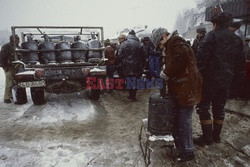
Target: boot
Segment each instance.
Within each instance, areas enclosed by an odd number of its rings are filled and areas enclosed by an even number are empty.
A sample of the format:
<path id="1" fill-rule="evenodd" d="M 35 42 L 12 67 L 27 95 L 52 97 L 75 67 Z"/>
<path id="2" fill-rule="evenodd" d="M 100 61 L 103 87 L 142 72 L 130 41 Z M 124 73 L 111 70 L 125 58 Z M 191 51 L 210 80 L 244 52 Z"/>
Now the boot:
<path id="1" fill-rule="evenodd" d="M 217 143 L 220 143 L 220 133 L 222 128 L 222 124 L 215 124 L 214 122 L 213 129 L 213 141 Z"/>
<path id="2" fill-rule="evenodd" d="M 203 135 L 198 138 L 194 138 L 193 141 L 194 144 L 201 146 L 209 145 L 213 144 L 212 128 L 212 124 L 203 124 L 205 125 L 201 125 L 202 129 Z"/>
<path id="3" fill-rule="evenodd" d="M 9 99 L 4 99 L 4 102 L 7 103 L 11 103 L 11 100 Z"/>

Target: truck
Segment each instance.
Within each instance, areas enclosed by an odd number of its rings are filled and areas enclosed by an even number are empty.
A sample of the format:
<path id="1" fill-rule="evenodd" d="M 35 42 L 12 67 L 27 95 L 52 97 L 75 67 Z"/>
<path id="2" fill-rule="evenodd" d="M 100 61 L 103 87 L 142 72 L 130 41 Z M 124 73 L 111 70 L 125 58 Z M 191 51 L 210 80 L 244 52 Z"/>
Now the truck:
<path id="1" fill-rule="evenodd" d="M 14 77 L 15 85 L 13 88 L 13 98 L 16 104 L 22 104 L 27 102 L 26 88 L 30 88 L 31 96 L 33 103 L 36 105 L 44 104 L 46 102 L 45 97 L 45 92 L 58 94 L 65 93 L 71 93 L 81 91 L 87 89 L 87 93 L 92 100 L 98 100 L 100 97 L 101 86 L 97 89 L 90 89 L 88 86 L 88 77 L 105 80 L 106 76 L 106 64 L 107 60 L 105 59 L 103 51 L 104 39 L 103 27 L 63 26 L 11 26 L 12 35 L 20 34 L 21 40 L 20 48 L 16 46 L 16 54 L 19 59 L 13 63 L 16 68 L 16 71 Z"/>

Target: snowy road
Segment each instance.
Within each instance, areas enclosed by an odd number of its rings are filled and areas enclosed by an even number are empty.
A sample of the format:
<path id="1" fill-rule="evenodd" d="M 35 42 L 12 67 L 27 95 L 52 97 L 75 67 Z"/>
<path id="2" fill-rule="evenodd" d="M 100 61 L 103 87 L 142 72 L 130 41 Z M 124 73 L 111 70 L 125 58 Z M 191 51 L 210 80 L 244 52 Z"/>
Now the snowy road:
<path id="1" fill-rule="evenodd" d="M 120 142 L 108 138 L 112 132 L 112 128 L 117 128 L 109 123 L 109 116 L 107 110 L 100 104 L 101 100 L 98 102 L 94 102 L 88 99 L 86 92 L 59 95 L 46 93 L 45 97 L 47 100 L 46 104 L 39 106 L 33 105 L 30 95 L 29 89 L 26 89 L 28 98 L 28 102 L 24 105 L 6 104 L 1 99 L 0 116 L 0 167 L 5 166 L 21 167 L 22 166 L 65 166 L 78 167 L 85 166 L 108 166 L 118 164 L 129 164 L 133 166 L 138 166 L 141 161 L 137 160 L 142 158 L 138 148 L 136 150 L 131 149 L 135 144 Z M 3 96 L 4 86 L 4 81 L 2 79 L 0 92 Z M 137 157 L 135 160 L 132 153 L 137 150 Z M 2 68 L 0 72 L 0 77 L 4 79 Z"/>
<path id="2" fill-rule="evenodd" d="M 17 166 L 15 167 L 25 166 L 81 166 L 88 163 L 96 155 L 100 154 L 107 147 L 104 145 L 98 145 L 98 149 L 93 150 L 92 139 L 88 139 L 78 140 L 79 137 L 83 135 L 88 138 L 91 138 L 91 130 L 89 133 L 85 126 L 85 125 L 105 114 L 107 112 L 99 105 L 94 103 L 88 99 L 85 93 L 77 93 L 60 95 L 52 94 L 46 94 L 47 103 L 40 106 L 33 105 L 28 88 L 27 90 L 28 103 L 22 105 L 6 104 L 1 101 L 0 114 L 1 125 L 0 134 L 0 166 Z M 0 82 L 0 92 L 3 96 L 4 86 L 4 81 Z M 105 122 L 102 121 L 102 123 L 97 121 L 95 127 L 101 126 L 105 128 Z M 4 75 L 1 68 L 0 75 L 4 80 Z M 89 148 L 85 147 L 89 145 Z"/>

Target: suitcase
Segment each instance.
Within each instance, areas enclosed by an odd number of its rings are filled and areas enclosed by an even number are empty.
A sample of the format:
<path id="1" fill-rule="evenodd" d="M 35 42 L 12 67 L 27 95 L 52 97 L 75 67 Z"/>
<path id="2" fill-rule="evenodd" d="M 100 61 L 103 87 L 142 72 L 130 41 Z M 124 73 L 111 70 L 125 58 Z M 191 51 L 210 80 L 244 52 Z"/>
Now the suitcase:
<path id="1" fill-rule="evenodd" d="M 173 130 L 173 124 L 174 110 L 176 109 L 176 105 L 175 104 L 174 99 L 170 94 L 166 94 L 163 98 L 160 93 L 154 93 L 156 94 L 152 94 L 149 98 L 149 102 L 148 119 L 148 130 L 151 134 L 156 135 L 171 135 Z"/>

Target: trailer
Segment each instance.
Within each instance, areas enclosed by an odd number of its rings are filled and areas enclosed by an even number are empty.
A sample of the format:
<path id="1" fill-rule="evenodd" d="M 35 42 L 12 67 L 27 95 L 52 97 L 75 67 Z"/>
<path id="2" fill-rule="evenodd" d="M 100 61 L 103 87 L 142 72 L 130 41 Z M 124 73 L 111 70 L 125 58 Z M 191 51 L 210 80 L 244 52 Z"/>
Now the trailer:
<path id="1" fill-rule="evenodd" d="M 87 87 L 88 77 L 94 77 L 97 79 L 106 79 L 106 60 L 103 53 L 104 47 L 104 40 L 103 27 L 60 26 L 11 26 L 12 35 L 18 34 L 21 38 L 21 47 L 16 48 L 16 54 L 19 60 L 14 62 L 16 68 L 16 72 L 14 78 L 15 81 L 14 92 L 15 99 L 17 104 L 24 103 L 26 102 L 22 100 L 26 95 L 26 88 L 30 88 L 32 100 L 34 104 L 41 104 L 45 103 L 45 98 L 44 96 L 45 92 L 54 93 L 70 93 L 88 89 L 88 94 L 92 100 L 97 100 L 100 96 L 100 88 L 91 90 Z"/>

